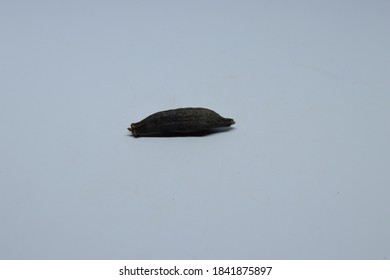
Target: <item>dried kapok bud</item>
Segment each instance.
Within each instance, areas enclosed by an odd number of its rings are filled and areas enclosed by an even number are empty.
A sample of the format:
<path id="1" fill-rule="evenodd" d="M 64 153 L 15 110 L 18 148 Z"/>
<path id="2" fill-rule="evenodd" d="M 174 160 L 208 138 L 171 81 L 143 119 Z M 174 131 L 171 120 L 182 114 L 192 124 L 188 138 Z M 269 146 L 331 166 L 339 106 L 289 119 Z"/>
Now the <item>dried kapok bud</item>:
<path id="1" fill-rule="evenodd" d="M 228 127 L 235 124 L 234 120 L 229 118 L 224 118 L 212 110 L 204 108 L 180 108 L 178 109 L 168 110 L 155 113 L 136 123 L 132 123 L 128 129 L 135 137 L 146 134 L 192 134 L 202 132 L 221 127 Z"/>

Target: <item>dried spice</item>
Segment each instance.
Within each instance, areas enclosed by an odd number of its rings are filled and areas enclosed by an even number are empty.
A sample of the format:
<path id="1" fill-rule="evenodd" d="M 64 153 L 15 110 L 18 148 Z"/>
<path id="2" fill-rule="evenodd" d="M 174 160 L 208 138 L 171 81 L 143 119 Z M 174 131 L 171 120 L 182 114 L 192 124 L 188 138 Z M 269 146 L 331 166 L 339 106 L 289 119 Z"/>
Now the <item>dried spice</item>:
<path id="1" fill-rule="evenodd" d="M 178 109 L 168 110 L 155 113 L 136 123 L 132 123 L 128 130 L 136 137 L 147 134 L 193 134 L 206 131 L 217 128 L 224 127 L 228 127 L 236 123 L 230 118 L 224 118 L 212 110 L 204 108 L 180 108 Z"/>

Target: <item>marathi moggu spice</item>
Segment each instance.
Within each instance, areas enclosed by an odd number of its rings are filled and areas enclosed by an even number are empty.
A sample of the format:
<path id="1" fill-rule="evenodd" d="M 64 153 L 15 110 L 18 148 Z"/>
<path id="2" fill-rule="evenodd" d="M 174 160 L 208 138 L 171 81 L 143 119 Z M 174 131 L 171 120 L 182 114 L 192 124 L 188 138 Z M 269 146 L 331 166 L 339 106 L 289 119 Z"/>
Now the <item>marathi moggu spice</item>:
<path id="1" fill-rule="evenodd" d="M 236 123 L 230 118 L 225 118 L 210 109 L 202 108 L 180 108 L 178 109 L 168 110 L 155 113 L 136 123 L 132 123 L 128 130 L 136 137 L 147 134 L 193 134 L 208 131 L 212 129 L 223 127 L 228 127 Z"/>

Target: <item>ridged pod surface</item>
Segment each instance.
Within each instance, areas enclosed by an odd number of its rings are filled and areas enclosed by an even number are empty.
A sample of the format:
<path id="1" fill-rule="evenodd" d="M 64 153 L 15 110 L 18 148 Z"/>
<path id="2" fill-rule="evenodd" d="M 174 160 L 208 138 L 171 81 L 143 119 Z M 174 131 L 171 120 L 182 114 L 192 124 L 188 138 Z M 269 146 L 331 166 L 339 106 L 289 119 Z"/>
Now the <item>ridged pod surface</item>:
<path id="1" fill-rule="evenodd" d="M 236 123 L 230 118 L 224 118 L 217 113 L 209 109 L 203 108 L 192 108 L 182 108 L 163 111 L 155 113 L 136 123 L 132 123 L 128 130 L 136 137 L 147 134 L 190 134 L 207 131 L 213 129 L 223 127 L 228 127 Z"/>

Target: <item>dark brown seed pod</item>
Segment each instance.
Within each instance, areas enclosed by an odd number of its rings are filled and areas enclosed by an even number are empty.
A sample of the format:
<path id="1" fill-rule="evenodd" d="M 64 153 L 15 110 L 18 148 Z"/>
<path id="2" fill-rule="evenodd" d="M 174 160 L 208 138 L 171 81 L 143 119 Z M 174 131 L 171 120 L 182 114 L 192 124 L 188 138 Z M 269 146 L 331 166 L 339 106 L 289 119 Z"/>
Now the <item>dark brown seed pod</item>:
<path id="1" fill-rule="evenodd" d="M 224 127 L 228 127 L 236 123 L 230 118 L 224 118 L 212 110 L 204 108 L 180 108 L 178 109 L 168 110 L 155 113 L 136 123 L 132 123 L 128 129 L 135 137 L 147 134 L 193 134 L 206 131 L 217 128 Z"/>

